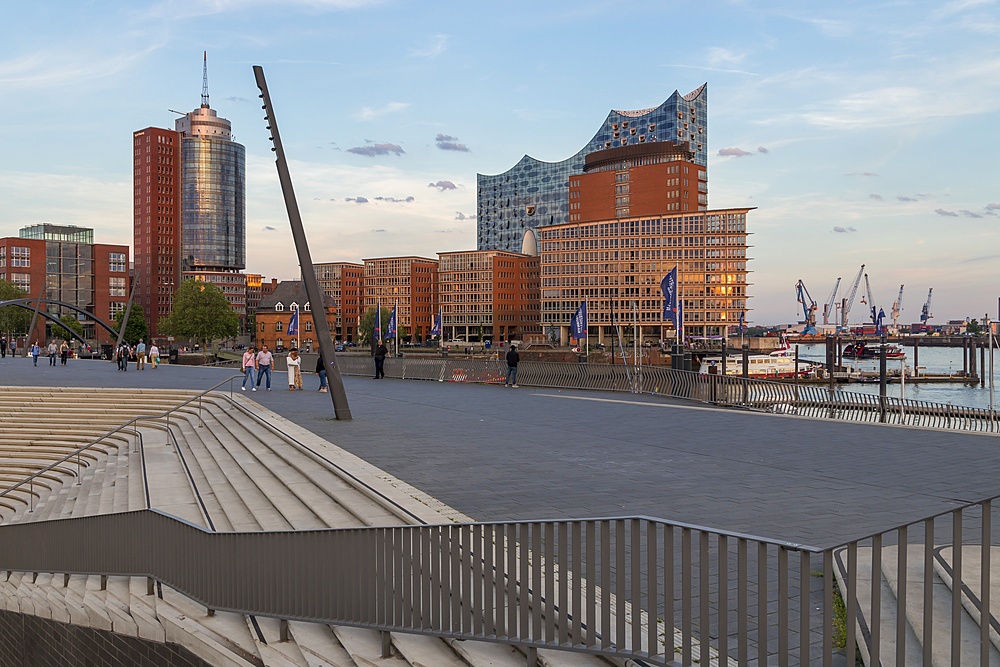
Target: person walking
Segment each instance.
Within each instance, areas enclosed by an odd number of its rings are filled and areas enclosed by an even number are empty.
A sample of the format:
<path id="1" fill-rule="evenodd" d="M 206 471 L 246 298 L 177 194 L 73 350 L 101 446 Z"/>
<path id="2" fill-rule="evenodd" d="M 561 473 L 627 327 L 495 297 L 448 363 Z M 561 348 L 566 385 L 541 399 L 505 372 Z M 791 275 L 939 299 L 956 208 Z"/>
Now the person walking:
<path id="1" fill-rule="evenodd" d="M 50 362 L 50 366 L 56 366 L 56 356 L 58 349 L 54 339 L 52 339 L 47 347 L 47 352 Z"/>
<path id="2" fill-rule="evenodd" d="M 256 392 L 256 387 L 254 383 L 254 374 L 256 361 L 255 348 L 251 346 L 244 354 L 242 358 L 241 367 L 244 373 L 244 378 L 241 384 L 241 390 L 245 391 L 248 379 L 252 390 Z"/>
<path id="3" fill-rule="evenodd" d="M 151 340 L 151 344 L 149 350 L 149 358 L 151 365 L 152 369 L 156 369 L 159 364 L 159 351 L 157 346 Z"/>
<path id="4" fill-rule="evenodd" d="M 6 338 L 0 338 L 0 358 L 5 358 L 7 349 L 7 342 Z"/>
<path id="5" fill-rule="evenodd" d="M 123 341 L 116 351 L 118 363 L 118 370 L 122 371 L 126 371 L 131 350 L 127 342 Z"/>
<path id="6" fill-rule="evenodd" d="M 70 347 L 68 341 L 64 340 L 61 344 L 59 350 L 61 361 L 61 366 L 67 366 L 67 361 L 68 355 L 70 351 Z"/>
<path id="7" fill-rule="evenodd" d="M 33 365 L 37 367 L 38 358 L 41 352 L 41 349 L 36 340 L 35 342 L 31 347 L 30 351 L 33 359 Z"/>
<path id="8" fill-rule="evenodd" d="M 267 391 L 271 391 L 271 370 L 273 362 L 273 355 L 268 350 L 266 345 L 262 345 L 261 351 L 257 353 L 256 358 L 257 370 L 257 386 L 260 386 L 262 377 L 266 375 L 266 387 Z"/>
<path id="9" fill-rule="evenodd" d="M 384 365 L 385 359 L 388 354 L 388 350 L 384 342 L 379 340 L 379 344 L 375 350 L 374 354 L 375 368 L 375 375 L 374 379 L 379 379 L 384 378 Z"/>
<path id="10" fill-rule="evenodd" d="M 141 339 L 136 348 L 136 370 L 144 370 L 146 361 L 146 346 L 143 340 Z"/>
<path id="11" fill-rule="evenodd" d="M 511 345 L 511 346 L 505 357 L 508 368 L 507 376 L 505 382 L 505 387 L 509 385 L 514 388 L 518 388 L 516 381 L 517 369 L 519 361 L 519 354 L 515 345 Z"/>
<path id="12" fill-rule="evenodd" d="M 316 371 L 320 381 L 319 392 L 328 392 L 327 373 L 321 352 L 317 358 Z"/>
<path id="13" fill-rule="evenodd" d="M 301 367 L 301 359 L 299 356 L 297 348 L 292 348 L 286 360 L 286 364 L 288 377 L 289 390 L 302 390 Z"/>

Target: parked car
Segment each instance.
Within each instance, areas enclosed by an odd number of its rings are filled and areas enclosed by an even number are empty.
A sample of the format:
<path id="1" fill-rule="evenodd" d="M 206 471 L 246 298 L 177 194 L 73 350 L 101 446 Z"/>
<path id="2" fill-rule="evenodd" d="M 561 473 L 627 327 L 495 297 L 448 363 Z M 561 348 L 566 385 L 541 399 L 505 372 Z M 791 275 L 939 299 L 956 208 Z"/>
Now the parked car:
<path id="1" fill-rule="evenodd" d="M 337 352 L 342 352 L 345 350 L 345 346 L 342 344 L 337 344 L 335 349 L 336 349 Z"/>

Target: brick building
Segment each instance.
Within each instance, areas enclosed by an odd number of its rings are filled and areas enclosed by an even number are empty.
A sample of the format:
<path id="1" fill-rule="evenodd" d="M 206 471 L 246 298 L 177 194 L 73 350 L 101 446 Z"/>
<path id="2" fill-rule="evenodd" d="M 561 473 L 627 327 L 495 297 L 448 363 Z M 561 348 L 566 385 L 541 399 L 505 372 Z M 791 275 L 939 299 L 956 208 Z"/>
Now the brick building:
<path id="1" fill-rule="evenodd" d="M 421 341 L 429 336 L 438 307 L 437 282 L 438 260 L 409 256 L 408 257 L 364 259 L 363 312 L 375 308 L 380 302 L 382 307 L 390 309 L 398 302 L 398 322 L 400 337 Z"/>
<path id="2" fill-rule="evenodd" d="M 330 328 L 336 341 L 353 342 L 357 337 L 357 330 L 362 312 L 362 296 L 365 266 L 361 264 L 345 262 L 335 262 L 331 263 L 314 264 L 315 275 L 324 294 L 333 300 L 335 311 L 335 327 Z"/>
<path id="3" fill-rule="evenodd" d="M 276 285 L 272 293 L 263 298 L 256 312 L 256 338 L 257 346 L 266 345 L 273 351 L 283 351 L 300 344 L 304 351 L 310 352 L 319 347 L 314 331 L 313 312 L 302 281 L 282 281 Z M 324 295 L 328 325 L 332 333 L 334 330 L 335 311 L 332 299 Z M 299 336 L 289 337 L 287 328 L 294 311 L 299 311 Z"/>
<path id="4" fill-rule="evenodd" d="M 481 334 L 483 338 L 497 341 L 518 340 L 529 342 L 543 338 L 540 319 L 539 258 L 517 253 L 493 250 L 473 250 L 439 253 L 438 282 L 438 296 L 442 318 L 442 333 L 445 340 L 461 339 L 467 342 L 475 340 Z"/>

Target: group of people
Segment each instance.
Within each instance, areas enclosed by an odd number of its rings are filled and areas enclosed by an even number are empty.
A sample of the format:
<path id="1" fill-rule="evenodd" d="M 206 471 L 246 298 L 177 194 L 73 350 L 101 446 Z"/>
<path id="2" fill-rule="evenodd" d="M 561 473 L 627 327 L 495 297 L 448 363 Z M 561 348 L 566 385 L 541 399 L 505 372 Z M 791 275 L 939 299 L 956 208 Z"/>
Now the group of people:
<path id="1" fill-rule="evenodd" d="M 263 345 L 258 353 L 253 345 L 247 349 L 242 357 L 241 366 L 244 378 L 240 388 L 245 392 L 248 381 L 252 391 L 256 391 L 264 379 L 267 392 L 271 390 L 271 372 L 274 361 L 272 353 L 268 350 L 267 345 Z M 303 390 L 301 370 L 302 359 L 297 348 L 292 348 L 286 358 L 287 378 L 290 391 Z M 319 392 L 328 392 L 326 372 L 322 359 L 322 354 L 318 356 L 316 368 L 316 372 L 320 380 Z M 256 369 L 256 383 L 254 379 L 254 373 Z"/>
<path id="2" fill-rule="evenodd" d="M 12 356 L 16 355 L 17 340 L 13 338 L 9 341 L 4 337 L 0 337 L 0 358 L 5 358 L 8 348 Z"/>
<path id="3" fill-rule="evenodd" d="M 57 355 L 60 357 L 62 366 L 66 366 L 71 350 L 69 342 L 64 340 L 61 344 L 57 344 L 56 340 L 52 339 L 44 350 L 49 359 L 49 366 L 56 366 Z M 34 366 L 37 366 L 38 358 L 43 353 L 43 349 L 36 340 L 30 348 L 30 353 L 32 357 Z"/>
<path id="4" fill-rule="evenodd" d="M 152 368 L 155 369 L 159 366 L 159 350 L 155 343 L 151 343 L 148 349 L 143 339 L 134 348 L 124 341 L 115 349 L 113 355 L 117 362 L 119 371 L 128 371 L 128 361 L 134 356 L 136 364 L 136 370 L 144 370 L 148 359 Z"/>

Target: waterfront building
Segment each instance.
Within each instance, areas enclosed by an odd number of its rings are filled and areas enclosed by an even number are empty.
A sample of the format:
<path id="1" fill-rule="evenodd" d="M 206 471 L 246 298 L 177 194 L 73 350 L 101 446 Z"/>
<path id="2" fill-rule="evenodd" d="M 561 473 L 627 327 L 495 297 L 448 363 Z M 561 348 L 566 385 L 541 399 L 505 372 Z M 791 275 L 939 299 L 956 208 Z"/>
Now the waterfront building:
<path id="1" fill-rule="evenodd" d="M 343 342 L 354 342 L 357 336 L 357 328 L 360 322 L 362 298 L 361 297 L 364 280 L 364 265 L 347 262 L 326 263 L 314 264 L 315 275 L 324 294 L 332 300 L 335 311 L 335 326 L 330 328 L 335 340 Z"/>
<path id="2" fill-rule="evenodd" d="M 267 345 L 271 351 L 285 351 L 300 343 L 302 351 L 311 352 L 319 347 L 314 331 L 313 310 L 302 281 L 282 281 L 277 283 L 272 293 L 263 298 L 256 312 L 256 339 L 258 348 L 262 345 Z M 330 332 L 334 330 L 333 324 L 335 313 L 332 299 L 324 294 L 326 316 Z M 297 310 L 299 314 L 299 336 L 289 335 L 288 328 L 292 315 Z"/>
<path id="3" fill-rule="evenodd" d="M 662 319 L 663 299 L 659 284 L 669 271 L 678 267 L 678 285 L 683 304 L 685 335 L 690 337 L 726 335 L 748 308 L 748 252 L 746 218 L 752 207 L 584 221 L 550 226 L 541 231 L 542 324 L 565 344 L 568 340 L 570 320 L 582 301 L 588 301 L 590 343 L 604 342 L 617 335 L 614 324 L 624 329 L 632 324 L 635 311 L 644 341 L 668 341 L 676 335 L 671 323 Z"/>
<path id="4" fill-rule="evenodd" d="M 497 250 L 472 250 L 439 253 L 438 290 L 444 340 L 460 339 L 468 343 L 482 338 L 495 341 L 518 340 L 525 342 L 539 342 L 543 338 L 540 319 L 539 257 Z"/>
<path id="5" fill-rule="evenodd" d="M 410 337 L 414 340 L 421 341 L 429 337 L 438 305 L 437 283 L 438 260 L 414 256 L 364 259 L 363 311 L 374 308 L 380 303 L 383 308 L 391 309 L 398 303 L 398 328 L 401 339 Z"/>
<path id="6" fill-rule="evenodd" d="M 697 195 L 678 198 L 679 211 L 704 211 L 708 205 L 707 175 L 708 135 L 707 119 L 708 107 L 706 84 L 685 96 L 676 92 L 657 107 L 632 111 L 612 110 L 598 131 L 578 153 L 560 162 L 544 162 L 526 155 L 512 168 L 502 174 L 477 176 L 477 248 L 520 252 L 530 231 L 534 243 L 543 227 L 576 221 L 569 217 L 578 213 L 570 204 L 570 178 L 584 173 L 588 156 L 596 151 L 649 146 L 658 143 L 671 144 L 677 148 L 664 151 L 622 153 L 640 165 L 662 158 L 671 150 L 688 151 L 690 162 L 705 171 L 705 180 L 696 185 Z M 698 176 L 688 175 L 693 180 Z"/>

